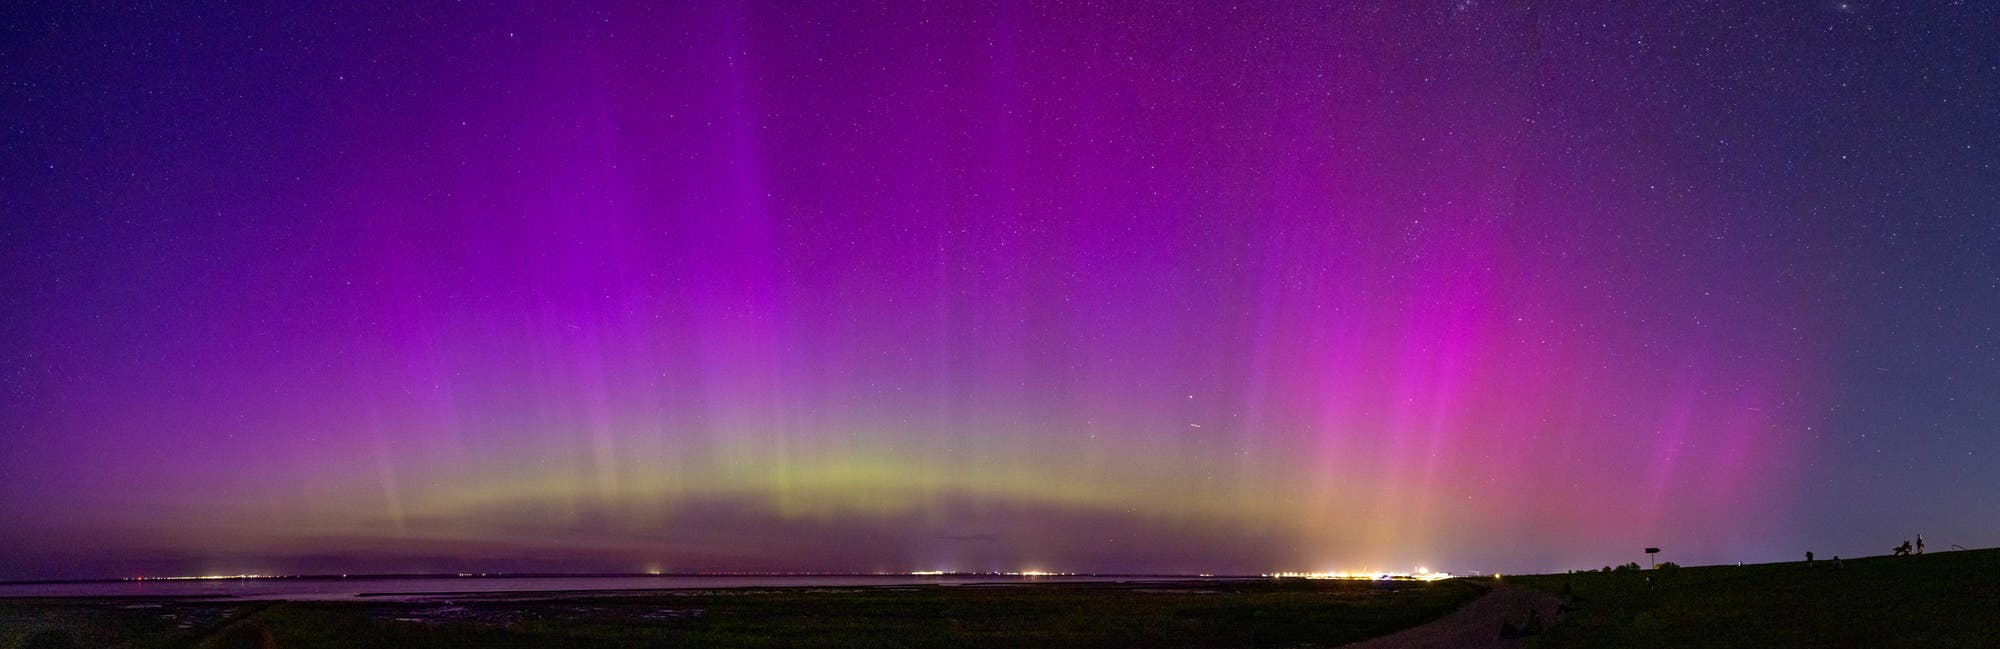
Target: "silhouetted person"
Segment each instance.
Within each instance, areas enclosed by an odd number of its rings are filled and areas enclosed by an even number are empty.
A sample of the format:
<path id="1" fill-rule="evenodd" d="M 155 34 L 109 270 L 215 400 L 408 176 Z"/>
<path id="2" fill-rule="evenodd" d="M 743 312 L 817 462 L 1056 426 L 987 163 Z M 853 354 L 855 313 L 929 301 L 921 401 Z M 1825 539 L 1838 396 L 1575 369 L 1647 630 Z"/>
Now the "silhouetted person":
<path id="1" fill-rule="evenodd" d="M 1844 565 L 1840 557 L 1837 554 L 1832 560 L 1832 569 L 1837 571 L 1843 569 Z"/>
<path id="2" fill-rule="evenodd" d="M 1920 533 L 1916 535 L 1915 552 L 1920 555 L 1924 553 L 1924 542 Z"/>
<path id="3" fill-rule="evenodd" d="M 1806 562 L 1809 568 L 1814 566 L 1814 553 L 1811 551 L 1806 551 L 1805 556 Z"/>

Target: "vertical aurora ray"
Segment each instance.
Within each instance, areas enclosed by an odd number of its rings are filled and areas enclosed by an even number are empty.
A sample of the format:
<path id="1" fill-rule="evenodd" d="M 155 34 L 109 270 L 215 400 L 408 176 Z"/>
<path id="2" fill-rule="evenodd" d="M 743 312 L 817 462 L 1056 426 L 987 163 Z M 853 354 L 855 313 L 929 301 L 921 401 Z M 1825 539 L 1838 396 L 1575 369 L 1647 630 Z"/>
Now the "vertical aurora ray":
<path id="1" fill-rule="evenodd" d="M 0 576 L 93 573 L 144 565 L 227 573 L 373 569 L 1116 570 L 1225 572 L 1419 565 L 1517 571 L 1624 562 L 1627 548 L 1670 544 L 1685 563 L 1774 557 L 1767 545 L 1803 529 L 1783 516 L 1809 477 L 1844 465 L 1816 444 L 1834 387 L 1825 262 L 1794 250 L 1836 237 L 1799 219 L 1751 220 L 1717 177 L 1738 168 L 1687 141 L 1723 128 L 1655 105 L 1698 70 L 1578 27 L 1599 19 L 1503 8 L 1030 6 L 610 2 L 567 13 L 534 5 L 327 8 L 254 16 L 214 10 L 53 25 L 81 42 L 120 41 L 140 29 L 177 34 L 144 56 L 88 59 L 91 78 L 125 80 L 95 95 L 57 85 L 9 91 L 43 101 L 20 112 L 83 135 L 26 142 L 56 172 L 10 164 L 5 184 L 25 218 L 8 225 L 6 293 L 16 299 L 3 513 L 31 533 L 5 543 Z M 23 61 L 76 56 L 58 43 L 39 43 Z"/>

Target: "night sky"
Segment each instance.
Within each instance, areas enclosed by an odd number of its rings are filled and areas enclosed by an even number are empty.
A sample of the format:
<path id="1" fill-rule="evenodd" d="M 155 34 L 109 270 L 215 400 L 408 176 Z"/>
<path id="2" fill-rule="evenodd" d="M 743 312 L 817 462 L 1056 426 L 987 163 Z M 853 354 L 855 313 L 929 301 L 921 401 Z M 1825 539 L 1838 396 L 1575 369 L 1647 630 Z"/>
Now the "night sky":
<path id="1" fill-rule="evenodd" d="M 1227 573 L 1331 569 L 1545 571 L 1643 561 L 1646 545 L 1685 565 L 1877 554 L 1920 532 L 1931 549 L 2000 545 L 2000 4 L 1985 2 L 1184 3 L 833 2 L 686 2 L 9 4 L 0 26 L 0 578 L 388 571 L 1070 570 Z"/>

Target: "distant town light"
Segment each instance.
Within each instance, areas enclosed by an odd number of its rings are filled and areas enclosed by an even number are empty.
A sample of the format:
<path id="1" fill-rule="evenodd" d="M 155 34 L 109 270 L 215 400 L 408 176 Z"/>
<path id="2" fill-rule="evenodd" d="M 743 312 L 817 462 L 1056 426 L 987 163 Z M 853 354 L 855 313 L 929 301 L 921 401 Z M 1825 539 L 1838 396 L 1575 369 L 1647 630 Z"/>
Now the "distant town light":
<path id="1" fill-rule="evenodd" d="M 125 578 L 126 581 L 175 581 L 198 580 L 225 580 L 258 579 L 272 578 L 274 576 L 257 574 L 243 574 L 239 575 L 216 575 L 194 576 L 147 577 L 143 576 Z"/>
<path id="2" fill-rule="evenodd" d="M 1261 576 L 1270 578 L 1285 579 L 1374 580 L 1400 580 L 1435 581 L 1452 578 L 1452 574 L 1444 572 L 1433 572 L 1423 567 L 1419 567 L 1417 572 L 1410 573 L 1390 572 L 1362 572 L 1340 571 L 1310 572 L 1289 572 L 1267 573 Z"/>

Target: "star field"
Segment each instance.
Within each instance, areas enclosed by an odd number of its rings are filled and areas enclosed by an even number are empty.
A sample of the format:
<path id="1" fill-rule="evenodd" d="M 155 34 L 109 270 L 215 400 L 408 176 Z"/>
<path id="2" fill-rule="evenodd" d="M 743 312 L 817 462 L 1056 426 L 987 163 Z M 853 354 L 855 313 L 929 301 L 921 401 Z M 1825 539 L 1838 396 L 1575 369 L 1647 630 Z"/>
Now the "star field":
<path id="1" fill-rule="evenodd" d="M 379 571 L 1044 570 L 1216 573 L 1370 568 L 1535 571 L 1625 563 L 1649 545 L 1684 565 L 1876 553 L 1919 531 L 1940 548 L 2000 543 L 2000 398 L 2000 11 L 1983 3 L 1634 3 L 1534 8 L 1495 2 L 1214 5 L 835 2 L 816 3 L 347 3 L 336 6 L 32 4 L 0 13 L 0 103 L 7 115 L 0 166 L 0 510 L 0 578 Z"/>

